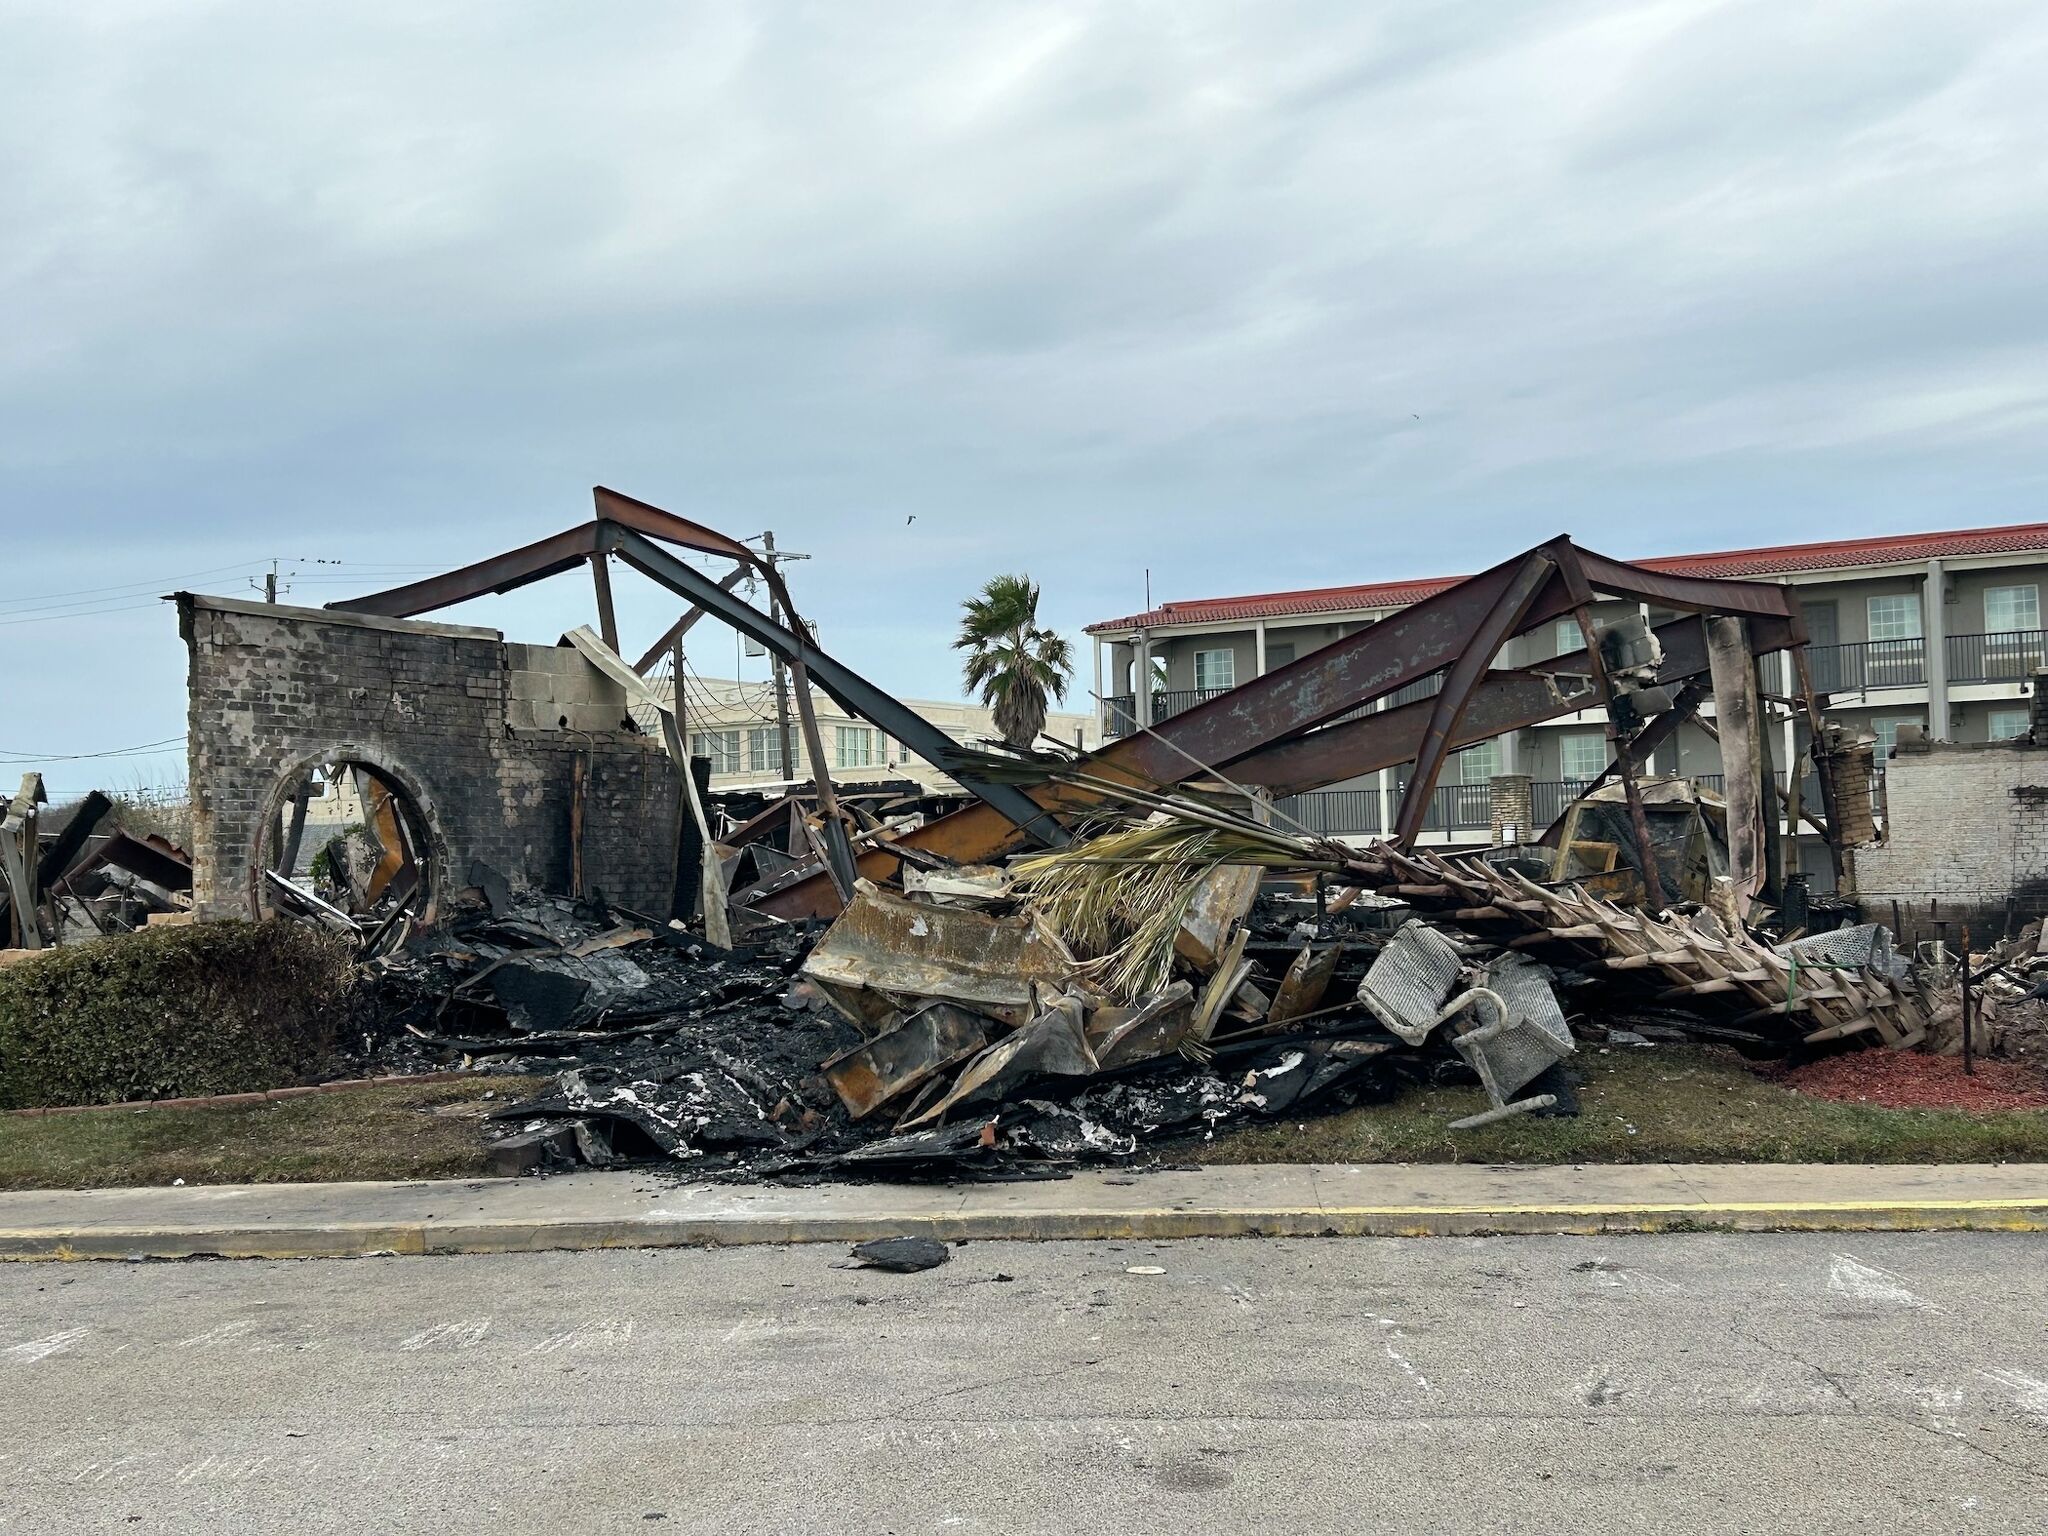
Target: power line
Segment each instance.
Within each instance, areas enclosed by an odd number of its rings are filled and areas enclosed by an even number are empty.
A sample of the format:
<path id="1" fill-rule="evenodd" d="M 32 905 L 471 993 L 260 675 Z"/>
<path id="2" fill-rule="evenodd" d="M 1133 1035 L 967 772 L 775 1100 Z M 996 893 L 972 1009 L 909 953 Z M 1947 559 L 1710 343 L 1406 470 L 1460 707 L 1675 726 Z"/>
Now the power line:
<path id="1" fill-rule="evenodd" d="M 161 750 L 186 741 L 186 734 L 182 734 L 155 742 L 97 752 L 69 754 L 34 753 L 12 749 L 0 749 L 0 761 L 13 762 L 66 762 L 139 755 Z"/>

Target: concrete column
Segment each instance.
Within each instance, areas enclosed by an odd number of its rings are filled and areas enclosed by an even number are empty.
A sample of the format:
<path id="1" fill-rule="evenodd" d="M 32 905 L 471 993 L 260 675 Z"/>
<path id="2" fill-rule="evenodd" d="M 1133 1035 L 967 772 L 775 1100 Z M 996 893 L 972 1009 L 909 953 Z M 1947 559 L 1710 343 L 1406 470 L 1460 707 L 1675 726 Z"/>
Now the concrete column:
<path id="1" fill-rule="evenodd" d="M 1391 836 L 1397 809 L 1397 783 L 1393 769 L 1382 769 L 1377 773 L 1380 808 L 1380 837 L 1385 838 Z"/>
<path id="2" fill-rule="evenodd" d="M 1149 634 L 1141 630 L 1136 637 L 1133 680 L 1136 719 L 1139 727 L 1149 727 L 1152 723 L 1151 647 Z"/>
<path id="3" fill-rule="evenodd" d="M 1267 669 L 1266 640 L 1266 624 L 1263 618 L 1255 621 L 1254 633 L 1255 647 L 1255 675 L 1261 677 L 1265 676 Z"/>
<path id="4" fill-rule="evenodd" d="M 1106 732 L 1110 720 L 1104 687 L 1104 649 L 1102 640 L 1098 635 L 1092 638 L 1093 646 L 1095 709 L 1102 728 Z"/>
<path id="5" fill-rule="evenodd" d="M 1519 755 L 1519 739 L 1521 734 L 1520 730 L 1508 730 L 1499 739 L 1501 743 L 1500 764 L 1503 773 L 1514 774 L 1520 772 Z"/>
<path id="6" fill-rule="evenodd" d="M 1928 560 L 1922 598 L 1922 617 L 1928 694 L 1929 740 L 1951 740 L 1949 716 L 1945 642 L 1945 579 L 1943 563 L 1939 558 Z"/>

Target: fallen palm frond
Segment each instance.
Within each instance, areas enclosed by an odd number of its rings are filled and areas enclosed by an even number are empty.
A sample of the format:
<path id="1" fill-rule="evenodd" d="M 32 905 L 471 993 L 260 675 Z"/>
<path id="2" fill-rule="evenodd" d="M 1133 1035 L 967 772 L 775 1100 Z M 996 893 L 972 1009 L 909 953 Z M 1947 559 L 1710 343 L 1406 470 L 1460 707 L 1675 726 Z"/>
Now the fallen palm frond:
<path id="1" fill-rule="evenodd" d="M 1123 1001 L 1137 1001 L 1170 981 L 1177 938 L 1203 880 L 1222 865 L 1291 866 L 1301 861 L 1293 840 L 1254 826 L 1233 829 L 1163 817 L 1109 831 L 1059 849 L 1016 861 L 1011 867 L 1017 888 L 1057 930 L 1099 983 Z"/>

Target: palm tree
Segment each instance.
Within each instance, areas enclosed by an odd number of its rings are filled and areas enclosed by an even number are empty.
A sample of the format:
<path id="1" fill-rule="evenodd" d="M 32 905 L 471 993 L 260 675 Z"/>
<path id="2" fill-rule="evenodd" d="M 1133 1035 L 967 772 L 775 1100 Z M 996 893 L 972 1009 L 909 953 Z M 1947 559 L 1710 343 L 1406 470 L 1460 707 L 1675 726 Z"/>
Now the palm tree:
<path id="1" fill-rule="evenodd" d="M 978 595 L 964 601 L 960 634 L 953 646 L 969 654 L 963 670 L 966 687 L 992 709 L 994 722 L 1008 746 L 1028 749 L 1042 730 L 1051 698 L 1063 699 L 1073 668 L 1070 644 L 1054 631 L 1039 627 L 1037 613 L 1040 588 L 1022 574 L 992 577 Z"/>

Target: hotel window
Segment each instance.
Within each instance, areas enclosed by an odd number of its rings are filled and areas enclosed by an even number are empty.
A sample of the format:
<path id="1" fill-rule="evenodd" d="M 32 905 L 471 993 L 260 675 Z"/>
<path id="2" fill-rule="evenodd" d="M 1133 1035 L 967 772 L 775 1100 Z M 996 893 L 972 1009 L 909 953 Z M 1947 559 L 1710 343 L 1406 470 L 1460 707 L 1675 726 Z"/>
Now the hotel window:
<path id="1" fill-rule="evenodd" d="M 1267 668 L 1269 672 L 1291 664 L 1296 658 L 1296 646 L 1294 642 L 1269 642 L 1266 648 Z"/>
<path id="2" fill-rule="evenodd" d="M 2037 631 L 2040 627 L 2038 586 L 2024 585 L 1990 587 L 1985 590 L 1985 630 L 1991 634 L 2005 634 Z"/>
<path id="3" fill-rule="evenodd" d="M 1461 782 L 1466 785 L 1485 784 L 1499 772 L 1500 750 L 1497 738 L 1472 745 L 1457 754 Z"/>
<path id="4" fill-rule="evenodd" d="M 1990 711 L 1988 739 L 1992 741 L 2012 740 L 2027 735 L 2029 728 L 2029 712 L 2024 709 L 2001 709 Z"/>
<path id="5" fill-rule="evenodd" d="M 1576 619 L 1560 619 L 1554 623 L 1554 655 L 1560 657 L 1584 650 L 1584 637 Z"/>
<path id="6" fill-rule="evenodd" d="M 713 775 L 733 774 L 740 772 L 740 733 L 737 729 L 693 732 L 690 739 L 692 755 L 709 758 Z"/>
<path id="7" fill-rule="evenodd" d="M 834 729 L 837 765 L 842 768 L 866 767 L 875 766 L 878 760 L 877 733 L 868 726 L 839 726 Z"/>
<path id="8" fill-rule="evenodd" d="M 1919 639 L 1922 635 L 1920 602 L 1918 594 L 1871 596 L 1867 599 L 1869 639 L 1873 641 L 1893 641 Z"/>
<path id="9" fill-rule="evenodd" d="M 779 728 L 755 728 L 749 732 L 749 770 L 756 773 L 783 773 L 782 746 Z"/>
<path id="10" fill-rule="evenodd" d="M 1873 718 L 1871 725 L 1878 742 L 1876 753 L 1877 762 L 1881 765 L 1895 747 L 1899 728 L 1903 725 L 1910 724 L 1924 726 L 1926 722 L 1921 715 Z"/>
<path id="11" fill-rule="evenodd" d="M 1194 655 L 1195 686 L 1197 690 L 1218 690 L 1234 688 L 1234 650 L 1229 649 L 1197 650 Z"/>
<path id="12" fill-rule="evenodd" d="M 1583 732 L 1563 735 L 1560 739 L 1561 778 L 1567 781 L 1581 782 L 1593 779 L 1605 770 L 1609 762 L 1608 744 L 1603 733 Z"/>

